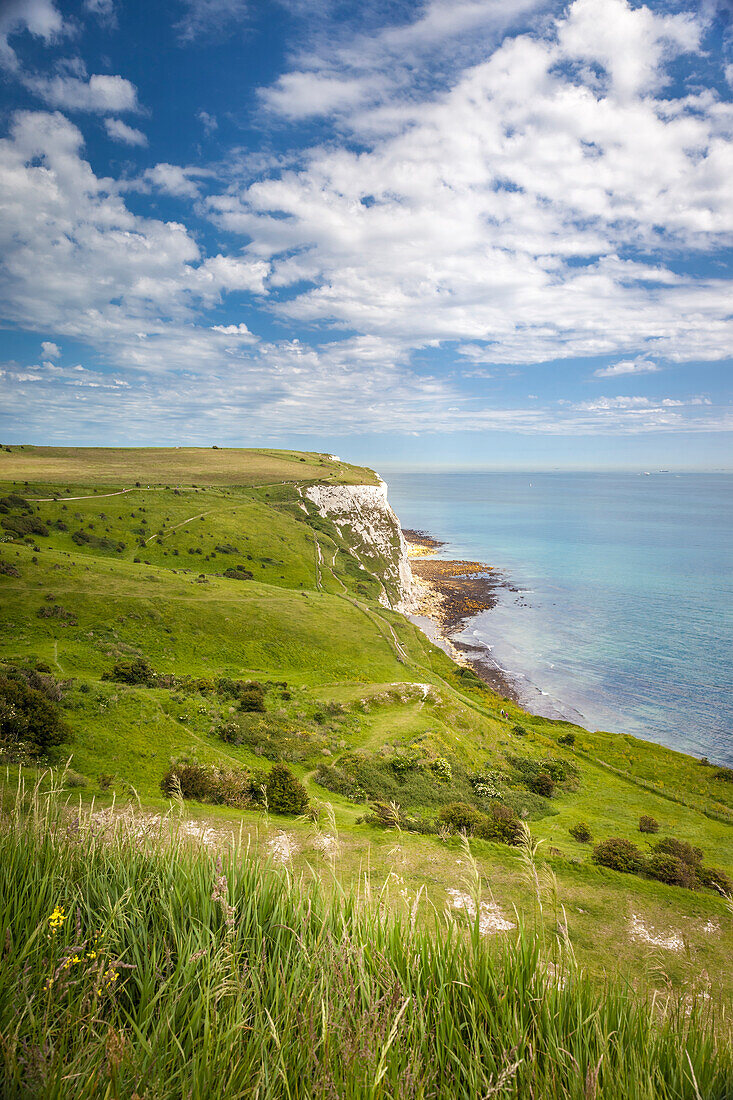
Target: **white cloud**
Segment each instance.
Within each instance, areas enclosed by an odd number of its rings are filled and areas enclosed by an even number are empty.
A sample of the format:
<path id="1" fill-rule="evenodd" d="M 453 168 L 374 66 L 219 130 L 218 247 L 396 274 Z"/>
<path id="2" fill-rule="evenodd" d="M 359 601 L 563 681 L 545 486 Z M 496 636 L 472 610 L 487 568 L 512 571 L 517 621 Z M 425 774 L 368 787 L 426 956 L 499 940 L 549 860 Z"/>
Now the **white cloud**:
<path id="1" fill-rule="evenodd" d="M 131 214 L 112 180 L 97 178 L 81 155 L 83 140 L 80 131 L 59 113 L 19 112 L 12 121 L 10 137 L 0 140 L 0 192 L 3 196 L 0 229 L 0 318 L 19 327 L 68 335 L 119 355 L 120 361 L 142 366 L 148 357 L 152 369 L 169 369 L 165 355 L 157 350 L 165 338 L 180 363 L 198 355 L 202 364 L 222 357 L 220 336 L 191 329 L 201 303 L 216 304 L 227 290 L 260 292 L 269 269 L 267 261 L 243 255 L 205 257 L 184 225 Z"/>
<path id="2" fill-rule="evenodd" d="M 91 13 L 95 15 L 103 22 L 112 25 L 116 25 L 116 19 L 115 0 L 84 0 L 84 8 Z"/>
<path id="3" fill-rule="evenodd" d="M 191 178 L 194 173 L 189 169 L 185 169 L 179 166 L 166 163 L 159 163 L 146 171 L 144 179 L 150 182 L 154 188 L 172 196 L 181 197 L 196 198 L 199 194 L 199 185 Z"/>
<path id="4" fill-rule="evenodd" d="M 144 147 L 148 145 L 148 140 L 145 134 L 141 131 L 135 128 L 128 126 L 124 121 L 114 118 L 105 118 L 105 126 L 108 136 L 113 140 L 118 141 L 131 146 L 137 146 Z"/>
<path id="5" fill-rule="evenodd" d="M 351 129 L 360 152 L 341 141 L 301 153 L 302 168 L 282 170 L 208 200 L 212 217 L 219 226 L 249 238 L 248 252 L 271 262 L 270 288 L 294 289 L 275 306 L 283 317 L 398 340 L 406 350 L 438 341 L 457 341 L 457 351 L 485 364 L 535 362 L 577 356 L 621 355 L 625 361 L 663 356 L 676 360 L 723 358 L 730 353 L 733 337 L 724 279 L 676 274 L 664 261 L 677 250 L 716 250 L 733 241 L 733 109 L 711 93 L 670 100 L 653 94 L 666 83 L 668 62 L 697 48 L 700 27 L 691 16 L 665 16 L 615 0 L 578 0 L 545 32 L 508 37 L 486 61 L 467 67 L 445 94 L 403 97 L 388 83 L 392 100 L 345 110 L 338 124 Z M 324 64 L 290 75 L 301 80 L 332 73 Z M 660 256 L 653 262 L 622 258 L 638 249 Z M 269 97 L 298 84 L 280 81 Z M 624 55 L 626 68 L 614 68 L 616 53 Z M 388 34 L 421 36 L 402 27 Z M 448 18 L 447 5 L 431 8 Z"/>
<path id="6" fill-rule="evenodd" d="M 612 378 L 621 376 L 634 375 L 657 372 L 661 369 L 657 364 L 650 360 L 642 357 L 638 357 L 634 359 L 623 360 L 604 368 L 600 368 L 594 371 L 594 377 L 603 378 Z"/>
<path id="7" fill-rule="evenodd" d="M 131 82 L 118 75 L 93 74 L 86 80 L 78 77 L 60 75 L 48 78 L 29 76 L 24 79 L 26 86 L 51 106 L 72 111 L 86 111 L 102 113 L 119 113 L 139 110 L 136 88 Z"/>
<path id="8" fill-rule="evenodd" d="M 21 112 L 0 144 L 0 309 L 7 324 L 88 344 L 102 370 L 66 370 L 48 353 L 43 366 L 5 365 L 8 410 L 40 435 L 59 439 L 68 425 L 124 422 L 130 441 L 224 425 L 249 436 L 297 432 L 487 430 L 562 433 L 719 430 L 732 424 L 730 410 L 711 407 L 707 397 L 605 398 L 578 404 L 546 404 L 533 397 L 509 406 L 500 386 L 462 384 L 463 378 L 507 377 L 491 364 L 524 364 L 577 356 L 606 356 L 608 377 L 641 373 L 662 358 L 699 361 L 724 357 L 733 345 L 728 287 L 722 278 L 677 273 L 675 254 L 718 250 L 733 239 L 731 108 L 709 91 L 671 98 L 665 89 L 668 61 L 697 46 L 693 23 L 611 0 L 576 0 L 567 17 L 494 47 L 508 4 L 432 0 L 414 21 L 349 45 L 342 42 L 269 90 L 271 108 L 293 112 L 295 101 L 272 101 L 278 90 L 310 91 L 308 107 L 337 116 L 338 131 L 317 147 L 257 160 L 243 156 L 224 193 L 205 199 L 215 177 L 212 169 L 160 163 L 133 182 L 99 178 L 84 158 L 81 132 L 60 114 Z M 134 189 L 189 198 L 246 246 L 208 257 L 184 223 L 134 215 L 123 196 Z M 206 312 L 230 292 L 257 297 L 236 307 L 270 303 L 281 319 L 309 325 L 302 339 L 260 340 L 242 322 L 215 324 Z M 426 93 L 409 69 L 441 48 L 451 63 Z M 68 66 L 55 77 L 69 101 L 92 100 L 83 66 Z M 412 353 L 444 347 L 466 368 L 441 378 Z M 190 3 L 187 12 L 240 19 L 246 5 Z M 621 69 L 615 50 L 629 53 Z M 359 94 L 342 94 L 352 80 Z"/>
<path id="9" fill-rule="evenodd" d="M 657 90 L 666 83 L 666 74 L 662 62 L 683 52 L 695 51 L 699 48 L 701 25 L 692 14 L 655 14 L 647 7 L 632 8 L 625 0 L 575 0 L 569 10 L 567 18 L 560 22 L 559 41 L 563 55 L 567 58 L 602 65 L 609 77 L 609 90 L 623 99 L 633 98 L 641 93 Z"/>
<path id="10" fill-rule="evenodd" d="M 53 0 L 5 0 L 0 7 L 0 65 L 12 69 L 17 69 L 18 65 L 16 55 L 9 42 L 12 36 L 24 30 L 50 44 L 65 32 L 65 28 L 62 17 L 56 8 Z"/>
<path id="11" fill-rule="evenodd" d="M 196 116 L 203 126 L 207 134 L 213 133 L 218 127 L 218 120 L 214 115 L 202 109 L 197 112 Z"/>
<path id="12" fill-rule="evenodd" d="M 249 0 L 182 0 L 184 12 L 175 28 L 182 43 L 188 43 L 199 37 L 215 37 L 247 20 L 249 12 Z"/>
<path id="13" fill-rule="evenodd" d="M 42 354 L 45 359 L 51 359 L 58 358 L 61 353 L 60 347 L 55 342 L 44 341 L 41 346 L 42 350 Z"/>
<path id="14" fill-rule="evenodd" d="M 290 119 L 298 119 L 348 110 L 365 100 L 377 87 L 377 79 L 361 78 L 350 78 L 323 72 L 306 72 L 286 73 L 271 87 L 262 91 L 262 99 L 268 108 Z"/>
<path id="15" fill-rule="evenodd" d="M 248 339 L 252 339 L 252 334 L 245 323 L 222 325 L 216 325 L 212 326 L 212 331 L 229 336 L 240 336 Z"/>

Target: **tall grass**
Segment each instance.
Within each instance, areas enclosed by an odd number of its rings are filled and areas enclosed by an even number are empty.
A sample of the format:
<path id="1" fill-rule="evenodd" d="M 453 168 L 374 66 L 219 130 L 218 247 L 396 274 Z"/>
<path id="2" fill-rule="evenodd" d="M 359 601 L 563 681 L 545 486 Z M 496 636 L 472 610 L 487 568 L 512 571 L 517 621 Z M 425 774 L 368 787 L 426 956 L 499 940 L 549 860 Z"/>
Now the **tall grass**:
<path id="1" fill-rule="evenodd" d="M 173 819 L 152 833 L 133 812 L 100 821 L 90 813 L 71 815 L 37 788 L 0 821 L 0 1094 L 4 1097 L 114 1097 L 151 1100 L 256 1097 L 310 1098 L 507 1097 L 562 1100 L 725 1100 L 733 1095 L 733 1057 L 719 1026 L 699 1006 L 658 1002 L 619 984 L 600 989 L 575 969 L 568 955 L 556 955 L 557 971 L 540 948 L 541 936 L 521 932 L 499 942 L 434 914 L 432 927 L 363 897 L 324 894 L 318 887 L 263 863 L 236 844 L 221 857 L 181 834 Z"/>

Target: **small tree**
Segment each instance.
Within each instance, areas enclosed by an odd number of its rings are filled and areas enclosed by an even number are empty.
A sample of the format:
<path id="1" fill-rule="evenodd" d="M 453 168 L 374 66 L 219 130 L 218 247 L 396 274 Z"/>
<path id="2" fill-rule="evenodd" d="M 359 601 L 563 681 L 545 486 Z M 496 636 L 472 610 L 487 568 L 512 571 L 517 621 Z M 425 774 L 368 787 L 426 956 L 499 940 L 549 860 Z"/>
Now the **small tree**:
<path id="1" fill-rule="evenodd" d="M 592 839 L 592 834 L 590 828 L 585 822 L 579 822 L 569 828 L 569 834 L 577 841 L 581 843 L 589 843 Z"/>
<path id="2" fill-rule="evenodd" d="M 552 797 L 555 787 L 555 781 L 548 772 L 540 771 L 529 780 L 528 785 L 533 792 L 543 797 Z"/>
<path id="3" fill-rule="evenodd" d="M 303 785 L 293 774 L 285 764 L 279 763 L 273 767 L 268 777 L 266 788 L 268 808 L 274 812 L 286 814 L 303 814 L 307 808 L 309 801 L 307 793 Z"/>
<path id="4" fill-rule="evenodd" d="M 592 858 L 594 862 L 605 867 L 626 873 L 639 874 L 644 870 L 644 858 L 640 850 L 631 842 L 623 838 L 610 838 L 594 846 Z"/>
<path id="5" fill-rule="evenodd" d="M 658 821 L 652 816 L 644 814 L 639 818 L 639 831 L 643 833 L 652 834 L 658 833 L 660 826 Z"/>

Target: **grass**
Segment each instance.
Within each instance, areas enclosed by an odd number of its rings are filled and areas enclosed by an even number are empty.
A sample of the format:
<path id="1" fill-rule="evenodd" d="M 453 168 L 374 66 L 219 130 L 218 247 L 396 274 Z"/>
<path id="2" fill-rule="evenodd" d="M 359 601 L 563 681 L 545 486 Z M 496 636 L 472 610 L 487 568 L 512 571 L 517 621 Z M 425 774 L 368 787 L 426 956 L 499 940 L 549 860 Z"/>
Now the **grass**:
<path id="1" fill-rule="evenodd" d="M 371 894 L 368 875 L 360 893 L 332 891 L 254 856 L 237 840 L 219 859 L 203 844 L 190 841 L 172 816 L 151 826 L 134 813 L 102 819 L 83 809 L 73 816 L 42 782 L 27 797 L 21 788 L 0 829 L 0 940 L 5 946 L 0 978 L 0 1091 L 6 1097 L 216 1097 L 311 1098 L 541 1097 L 550 1100 L 725 1100 L 733 1088 L 733 1063 L 726 1025 L 701 998 L 658 997 L 610 978 L 602 989 L 578 968 L 563 936 L 555 934 L 557 911 L 536 909 L 534 924 L 501 941 L 480 935 L 479 922 L 442 915 L 423 898 L 409 908 Z M 466 890 L 480 912 L 481 884 L 469 856 Z M 528 846 L 525 869 L 532 879 L 536 869 Z M 414 919 L 420 906 L 428 911 L 424 921 Z"/>
<path id="2" fill-rule="evenodd" d="M 578 768 L 578 783 L 541 805 L 520 786 L 512 790 L 519 810 L 524 809 L 567 904 L 571 940 L 581 965 L 598 981 L 617 970 L 639 975 L 664 994 L 704 986 L 717 1005 L 733 995 L 731 920 L 720 897 L 600 870 L 591 863 L 589 849 L 567 832 L 576 821 L 587 821 L 596 839 L 619 835 L 644 846 L 637 824 L 642 813 L 659 820 L 662 832 L 702 847 L 706 862 L 733 873 L 733 787 L 691 757 L 633 738 L 577 729 L 574 748 L 558 745 L 568 726 L 530 715 L 459 674 L 455 665 L 407 620 L 378 602 L 383 561 L 366 556 L 347 528 L 337 528 L 304 502 L 297 489 L 315 478 L 375 483 L 371 472 L 310 454 L 216 450 L 96 452 L 34 448 L 0 450 L 0 492 L 61 499 L 34 503 L 34 517 L 48 525 L 49 535 L 0 545 L 0 560 L 21 575 L 0 572 L 0 664 L 47 665 L 62 684 L 73 768 L 88 780 L 81 797 L 102 804 L 129 797 L 132 788 L 151 811 L 168 810 L 158 785 L 172 757 L 189 753 L 203 762 L 269 769 L 276 744 L 315 799 L 331 803 L 341 839 L 338 881 L 346 892 L 356 889 L 367 864 L 380 888 L 393 871 L 395 835 L 357 822 L 366 806 L 325 790 L 314 781 L 318 764 L 337 765 L 355 751 L 366 757 L 376 797 L 397 797 L 414 811 L 433 815 L 449 789 L 429 773 L 392 775 L 390 760 L 410 749 L 452 761 L 456 777 L 480 770 L 507 771 L 507 756 L 566 758 Z M 206 692 L 135 687 L 100 681 L 115 661 L 144 655 L 158 674 L 286 681 L 287 695 L 274 687 L 267 695 L 261 743 L 224 744 L 215 729 L 230 718 L 228 701 Z M 460 884 L 462 854 L 436 837 L 402 836 L 399 874 L 412 897 L 426 885 L 442 904 Z M 501 904 L 531 918 L 532 903 L 512 849 L 476 840 L 472 854 Z M 257 814 L 192 805 L 187 813 L 223 834 L 243 828 L 257 849 L 264 825 Z M 298 841 L 297 872 L 321 866 L 328 891 L 332 872 L 312 846 L 307 824 L 283 821 L 280 826 Z M 662 934 L 680 933 L 685 949 L 672 953 L 632 939 L 629 930 L 633 913 Z M 72 541 L 77 529 L 126 546 L 120 551 Z M 254 576 L 245 582 L 222 576 L 227 566 L 244 563 Z M 62 607 L 71 618 L 39 618 L 39 610 Z M 113 776 L 111 792 L 101 788 L 98 776 Z"/>
<path id="3" fill-rule="evenodd" d="M 320 453 L 279 450 L 226 448 L 75 448 L 24 446 L 13 445 L 0 451 L 0 480 L 48 484 L 62 491 L 67 486 L 89 486 L 101 492 L 101 486 L 117 488 L 134 485 L 136 481 L 156 486 L 173 483 L 211 485 L 250 485 L 265 482 L 293 482 L 335 478 L 341 483 L 359 483 L 376 484 L 375 474 L 366 468 L 353 466 Z"/>

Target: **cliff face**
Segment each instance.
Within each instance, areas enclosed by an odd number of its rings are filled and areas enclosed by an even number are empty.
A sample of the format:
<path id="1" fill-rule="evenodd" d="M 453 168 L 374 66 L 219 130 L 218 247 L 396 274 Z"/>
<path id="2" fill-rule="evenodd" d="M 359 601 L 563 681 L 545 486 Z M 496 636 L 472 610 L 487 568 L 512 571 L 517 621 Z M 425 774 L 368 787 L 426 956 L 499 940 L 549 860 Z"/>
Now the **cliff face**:
<path id="1" fill-rule="evenodd" d="M 365 568 L 376 575 L 384 585 L 380 600 L 384 605 L 403 612 L 412 607 L 412 575 L 407 555 L 407 546 L 397 517 L 388 502 L 386 485 L 383 481 L 378 486 L 362 485 L 340 486 L 313 485 L 303 490 L 304 495 L 316 505 L 320 515 L 329 519 L 338 526 L 349 530 L 349 541 L 353 551 L 361 560 Z"/>

